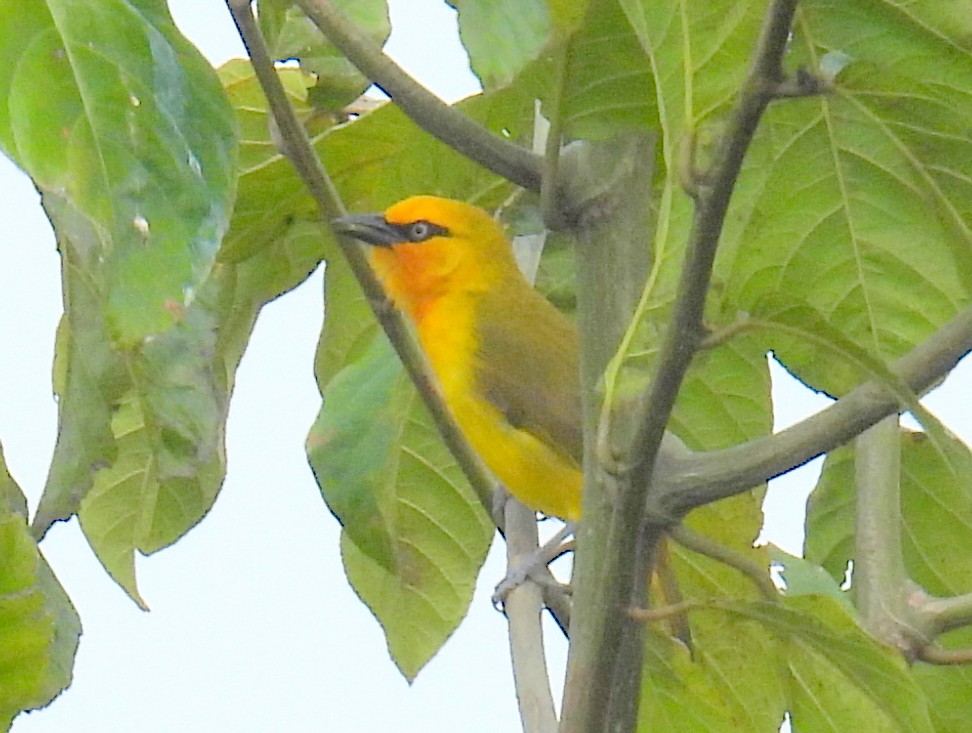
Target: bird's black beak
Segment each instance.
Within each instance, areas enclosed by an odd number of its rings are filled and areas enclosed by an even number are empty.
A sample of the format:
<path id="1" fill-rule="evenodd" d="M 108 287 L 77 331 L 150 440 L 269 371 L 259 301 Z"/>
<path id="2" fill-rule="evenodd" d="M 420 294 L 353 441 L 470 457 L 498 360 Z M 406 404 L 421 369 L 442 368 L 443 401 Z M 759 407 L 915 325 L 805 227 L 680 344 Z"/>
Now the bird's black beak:
<path id="1" fill-rule="evenodd" d="M 349 215 L 335 218 L 332 222 L 334 228 L 337 232 L 375 246 L 390 246 L 405 240 L 400 227 L 388 223 L 382 214 L 366 214 L 362 215 Z"/>

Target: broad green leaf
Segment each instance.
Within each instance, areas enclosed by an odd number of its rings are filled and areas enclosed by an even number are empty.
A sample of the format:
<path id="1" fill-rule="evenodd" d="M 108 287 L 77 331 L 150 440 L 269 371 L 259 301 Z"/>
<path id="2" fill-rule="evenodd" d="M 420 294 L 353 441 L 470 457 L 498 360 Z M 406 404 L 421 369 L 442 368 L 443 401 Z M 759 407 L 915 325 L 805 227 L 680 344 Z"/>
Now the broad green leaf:
<path id="1" fill-rule="evenodd" d="M 855 612 L 853 605 L 836 580 L 822 567 L 803 558 L 791 555 L 775 545 L 769 545 L 770 552 L 774 568 L 779 569 L 779 575 L 783 583 L 783 591 L 787 596 L 818 595 L 827 596 L 841 603 L 847 613 L 853 616 Z"/>
<path id="2" fill-rule="evenodd" d="M 471 68 L 486 90 L 500 88 L 511 82 L 528 64 L 539 56 L 551 38 L 554 28 L 547 0 L 454 0 L 450 4 L 457 8 L 460 38 L 469 55 Z"/>
<path id="3" fill-rule="evenodd" d="M 654 634 L 648 634 L 640 700 L 638 728 L 639 733 L 652 733 L 656 731 L 678 731 L 682 733 L 712 733 L 739 730 L 738 721 L 734 718 L 732 706 L 726 699 L 727 685 L 706 664 L 704 659 L 696 661 L 684 646 Z"/>
<path id="4" fill-rule="evenodd" d="M 28 529 L 26 522 L 26 503 L 19 488 L 8 473 L 0 451 L 0 515 L 0 729 L 6 730 L 17 713 L 45 706 L 71 683 L 74 658 L 81 630 L 79 618 L 69 599 L 46 563 Z"/>
<path id="5" fill-rule="evenodd" d="M 349 581 L 383 626 L 391 655 L 403 674 L 411 680 L 448 638 L 466 612 L 492 533 L 492 525 L 445 446 L 386 340 L 379 336 L 364 357 L 335 375 L 325 395 L 325 405 L 308 438 L 309 457 L 327 503 L 343 524 L 342 550 Z"/>
<path id="6" fill-rule="evenodd" d="M 357 548 L 384 568 L 394 572 L 398 559 L 394 550 L 395 495 L 400 444 L 412 397 L 407 388 L 406 377 L 383 336 L 376 336 L 361 359 L 345 367 L 327 384 L 326 402 L 308 436 L 308 455 L 325 501 Z"/>
<path id="7" fill-rule="evenodd" d="M 928 697 L 930 710 L 936 733 L 965 733 L 972 715 L 972 669 L 967 665 L 958 665 L 944 666 L 919 663 L 913 667 L 913 676 Z M 967 627 L 951 633 L 939 641 L 949 649 L 962 649 L 972 647 L 972 631 Z"/>
<path id="8" fill-rule="evenodd" d="M 972 455 L 967 445 L 950 433 L 946 434 L 947 444 L 938 447 L 925 433 L 902 431 L 902 481 L 901 490 L 902 548 L 908 572 L 912 579 L 933 595 L 956 595 L 972 591 Z"/>
<path id="9" fill-rule="evenodd" d="M 10 475 L 5 460 L 2 445 L 0 445 L 0 514 L 7 513 L 18 514 L 24 517 L 28 517 L 28 507 L 26 498 L 17 484 Z"/>
<path id="10" fill-rule="evenodd" d="M 317 78 L 310 93 L 316 107 L 336 111 L 362 94 L 372 84 L 325 37 L 300 8 L 288 0 L 260 0 L 258 17 L 272 57 L 278 60 L 298 59 L 301 69 Z M 332 4 L 378 48 L 387 40 L 391 29 L 386 0 L 337 0 Z"/>
<path id="11" fill-rule="evenodd" d="M 217 70 L 236 113 L 241 132 L 240 145 L 240 172 L 236 202 L 229 230 L 219 249 L 218 260 L 224 263 L 239 263 L 263 248 L 269 249 L 285 234 L 290 223 L 297 219 L 309 219 L 318 217 L 316 206 L 290 162 L 279 152 L 279 143 L 271 133 L 274 123 L 269 115 L 267 103 L 249 62 L 245 60 L 232 60 Z M 313 112 L 308 102 L 308 86 L 313 82 L 310 76 L 297 69 L 279 69 L 278 77 L 299 119 L 310 125 Z"/>
<path id="12" fill-rule="evenodd" d="M 110 426 L 112 409 L 131 384 L 125 357 L 113 347 L 106 322 L 100 286 L 86 276 L 87 267 L 79 261 L 82 252 L 97 252 L 97 234 L 84 218 L 76 217 L 69 244 L 63 231 L 57 231 L 62 257 L 62 277 L 66 293 L 65 312 L 58 330 L 55 346 L 55 390 L 58 397 L 58 434 L 46 483 L 33 522 L 34 533 L 41 537 L 53 522 L 69 517 L 77 511 L 79 503 L 90 488 L 95 467 L 110 464 L 116 457 L 115 439 Z M 46 205 L 49 212 L 59 207 L 65 217 L 71 215 L 72 208 L 56 196 L 47 196 Z"/>
<path id="13" fill-rule="evenodd" d="M 700 354 L 692 366 L 678 401 L 671 426 L 694 450 L 723 448 L 768 433 L 772 425 L 768 370 L 764 354 L 752 340 L 740 339 L 712 351 Z M 753 624 L 739 623 L 720 614 L 689 614 L 694 653 L 699 662 L 689 673 L 689 679 L 706 678 L 708 704 L 727 711 L 738 730 L 777 731 L 784 711 L 785 696 L 779 679 L 776 643 Z M 762 525 L 760 492 L 751 492 L 694 510 L 685 520 L 693 529 L 748 556 L 750 560 L 765 566 L 768 577 L 770 556 L 765 548 L 752 548 Z M 754 583 L 736 570 L 670 543 L 672 559 L 682 597 L 704 602 L 714 599 L 758 598 Z M 741 645 L 749 651 L 744 656 L 737 653 Z M 682 699 L 678 708 L 691 704 Z M 732 731 L 732 726 L 712 729 Z M 649 704 L 643 696 L 642 711 Z"/>
<path id="14" fill-rule="evenodd" d="M 897 3 L 868 3 L 852 8 L 829 2 L 801 3 L 789 64 L 827 71 L 839 56 L 833 91 L 817 98 L 774 103 L 767 112 L 736 193 L 739 215 L 730 219 L 720 271 L 726 272 L 728 309 L 771 318 L 781 309 L 765 314 L 760 310 L 769 295 L 816 311 L 827 325 L 875 359 L 885 363 L 907 352 L 968 303 L 972 252 L 972 210 L 969 206 L 972 148 L 969 121 L 972 110 L 972 53 L 959 47 L 961 20 L 948 24 L 939 12 Z M 771 345 L 792 372 L 816 388 L 840 393 L 856 385 L 838 356 L 807 348 L 807 335 L 774 334 Z M 811 334 L 818 339 L 830 339 L 828 331 Z"/>
<path id="15" fill-rule="evenodd" d="M 664 164 L 668 185 L 677 185 L 675 163 L 679 146 L 689 143 L 687 133 L 702 135 L 698 143 L 705 143 L 705 128 L 713 128 L 707 135 L 714 133 L 734 99 L 744 77 L 761 23 L 765 2 L 721 0 L 688 9 L 681 3 L 670 0 L 655 3 L 651 0 L 619 0 L 647 59 L 655 82 L 655 102 L 661 127 Z"/>
<path id="16" fill-rule="evenodd" d="M 772 409 L 770 397 L 770 379 L 765 353 L 756 339 L 740 338 L 712 350 L 700 352 L 693 362 L 679 396 L 670 426 L 693 450 L 713 450 L 727 447 L 770 433 L 772 429 Z"/>
<path id="17" fill-rule="evenodd" d="M 750 731 L 777 731 L 785 709 L 786 698 L 780 678 L 777 643 L 755 624 L 743 623 L 722 614 L 698 612 L 688 615 L 692 638 L 693 654 L 703 667 L 700 673 L 704 675 L 720 706 L 730 711 L 738 729 Z M 769 570 L 769 555 L 766 548 L 752 548 L 751 544 L 762 522 L 758 500 L 751 494 L 746 494 L 692 512 L 687 521 L 694 530 L 728 545 Z M 677 571 L 678 586 L 684 598 L 706 603 L 715 599 L 733 601 L 759 598 L 753 582 L 734 569 L 670 543 L 673 568 Z M 741 648 L 747 649 L 746 654 L 738 653 Z"/>
<path id="18" fill-rule="evenodd" d="M 24 3 L 7 0 L 0 2 L 0 27 L 5 27 L 5 64 L 0 70 L 0 146 L 29 174 L 43 194 L 64 203 L 47 209 L 63 247 L 77 246 L 94 233 L 73 262 L 97 288 L 109 332 L 118 345 L 132 346 L 148 335 L 166 330 L 175 320 L 171 309 L 188 304 L 212 265 L 218 242 L 227 228 L 235 184 L 236 144 L 231 112 L 212 69 L 175 28 L 161 0 L 108 0 L 80 5 L 64 0 Z"/>
<path id="19" fill-rule="evenodd" d="M 319 264 L 329 235 L 313 220 L 282 210 L 273 228 L 265 229 L 255 221 L 265 209 L 257 193 L 265 181 L 249 174 L 267 161 L 280 159 L 271 142 L 265 102 L 257 92 L 249 65 L 235 62 L 223 69 L 243 129 L 247 130 L 244 158 L 251 162 L 240 183 L 241 197 L 233 219 L 235 255 L 215 268 L 172 329 L 150 340 L 134 356 L 125 372 L 132 384 L 115 399 L 111 435 L 116 454 L 94 476 L 94 487 L 81 506 L 82 527 L 96 552 L 114 578 L 139 602 L 134 566 L 135 550 L 148 555 L 174 542 L 201 520 L 216 499 L 225 471 L 225 422 L 236 370 L 262 305 L 301 283 Z M 305 89 L 300 72 L 282 72 L 282 79 L 296 97 Z"/>
<path id="20" fill-rule="evenodd" d="M 802 733 L 875 731 L 929 733 L 933 730 L 925 697 L 910 675 L 906 664 L 897 651 L 874 640 L 848 616 L 839 603 L 825 596 L 801 596 L 788 598 L 785 605 L 761 603 L 733 606 L 732 612 L 758 622 L 778 637 L 783 647 L 782 656 L 788 668 L 791 717 L 794 733 Z"/>
<path id="21" fill-rule="evenodd" d="M 548 87 L 543 89 L 544 113 L 549 119 L 559 114 L 566 138 L 596 140 L 608 139 L 624 132 L 653 129 L 657 124 L 658 111 L 655 102 L 651 66 L 617 0 L 590 4 L 583 24 L 567 42 L 566 50 L 555 50 L 553 65 L 559 63 L 557 53 L 566 53 L 562 88 L 553 91 Z M 549 109 L 555 95 L 560 97 L 560 109 Z M 552 79 L 557 80 L 556 72 L 552 72 Z"/>
<path id="22" fill-rule="evenodd" d="M 972 455 L 966 445 L 946 431 L 942 431 L 946 442 L 938 445 L 925 434 L 901 430 L 901 488 L 902 548 L 906 566 L 913 579 L 931 593 L 949 595 L 969 592 L 972 575 L 970 560 L 972 529 L 972 495 L 969 490 L 972 473 Z M 818 484 L 808 502 L 806 553 L 808 559 L 825 567 L 837 582 L 842 582 L 849 561 L 853 558 L 854 526 L 854 468 L 853 451 L 843 447 L 827 456 Z"/>
<path id="23" fill-rule="evenodd" d="M 806 559 L 822 566 L 838 584 L 843 581 L 854 553 L 854 520 L 855 510 L 854 487 L 855 475 L 853 451 L 851 447 L 842 447 L 829 453 L 824 462 L 818 482 L 807 501 L 806 527 L 804 553 Z M 908 460 L 902 455 L 902 464 Z"/>
<path id="24" fill-rule="evenodd" d="M 354 211 L 382 210 L 399 200 L 418 193 L 465 199 L 486 207 L 499 202 L 509 188 L 495 176 L 425 133 L 393 105 L 385 105 L 350 124 L 337 128 L 320 142 L 318 150 L 340 190 L 347 207 Z M 478 112 L 495 114 L 495 122 L 512 130 L 521 130 L 525 106 L 503 106 L 477 96 L 458 106 L 476 117 Z M 532 99 L 528 106 L 532 120 Z"/>
<path id="25" fill-rule="evenodd" d="M 315 361 L 315 374 L 320 390 L 324 392 L 335 375 L 344 367 L 360 360 L 371 345 L 380 328 L 360 287 L 353 275 L 346 260 L 335 247 L 331 247 L 327 259 L 325 274 L 325 308 L 327 312 L 323 325 Z"/>
<path id="26" fill-rule="evenodd" d="M 112 430 L 119 444 L 119 457 L 111 465 L 96 472 L 92 488 L 81 502 L 78 514 L 83 531 L 102 564 L 112 577 L 142 609 L 148 608 L 138 591 L 135 576 L 134 550 L 138 547 L 152 519 L 158 493 L 158 476 L 155 458 L 152 454 L 141 406 L 135 400 L 119 405 L 112 419 Z"/>
<path id="27" fill-rule="evenodd" d="M 170 437 L 184 442 L 178 450 L 187 459 L 172 462 L 162 471 L 197 478 L 222 450 L 213 414 L 198 420 L 220 396 L 199 361 L 187 368 L 194 349 L 204 354 L 213 328 L 194 319 L 209 307 L 198 303 L 220 239 L 226 228 L 235 187 L 236 141 L 232 115 L 210 66 L 176 31 L 163 2 L 109 0 L 80 7 L 61 2 L 18 4 L 0 2 L 0 17 L 15 15 L 24 34 L 6 37 L 10 64 L 1 71 L 0 137 L 8 153 L 34 178 L 54 226 L 62 256 L 66 314 L 58 331 L 55 379 L 59 398 L 59 435 L 47 483 L 34 523 L 36 533 L 43 534 L 53 521 L 71 516 L 92 486 L 94 472 L 130 459 L 121 455 L 110 422 L 118 403 L 148 397 L 147 423 L 154 426 L 151 446 L 165 451 Z M 165 358 L 170 384 L 166 396 L 148 395 L 138 375 L 155 375 L 160 366 L 154 363 L 171 344 L 171 338 L 187 353 Z M 199 406 L 170 409 L 176 391 L 190 402 L 202 395 Z M 184 329 L 186 321 L 197 324 L 191 335 L 166 336 L 170 328 Z M 220 481 L 211 475 L 200 481 Z"/>

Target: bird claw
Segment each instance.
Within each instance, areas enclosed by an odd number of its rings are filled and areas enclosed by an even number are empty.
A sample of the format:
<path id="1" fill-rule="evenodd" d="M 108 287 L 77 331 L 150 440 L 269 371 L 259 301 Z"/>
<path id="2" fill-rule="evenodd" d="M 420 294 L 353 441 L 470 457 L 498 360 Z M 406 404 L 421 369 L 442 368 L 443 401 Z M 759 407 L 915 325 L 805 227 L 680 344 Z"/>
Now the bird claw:
<path id="1" fill-rule="evenodd" d="M 572 541 L 564 541 L 574 530 L 574 523 L 567 523 L 555 536 L 534 552 L 509 568 L 507 574 L 496 587 L 492 596 L 492 603 L 496 609 L 502 611 L 509 594 L 528 580 L 542 587 L 554 586 L 563 587 L 549 572 L 544 572 L 550 563 L 572 548 Z"/>

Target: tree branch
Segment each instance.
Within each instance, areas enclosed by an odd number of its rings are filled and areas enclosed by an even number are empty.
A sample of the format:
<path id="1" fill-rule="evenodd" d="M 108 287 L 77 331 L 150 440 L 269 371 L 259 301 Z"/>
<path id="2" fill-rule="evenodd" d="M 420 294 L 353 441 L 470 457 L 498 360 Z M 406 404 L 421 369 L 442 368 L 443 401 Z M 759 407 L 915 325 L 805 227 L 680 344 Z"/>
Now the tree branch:
<path id="1" fill-rule="evenodd" d="M 446 104 L 407 74 L 346 19 L 329 0 L 297 0 L 297 3 L 334 46 L 339 50 L 367 77 L 388 94 L 401 109 L 417 124 L 432 135 L 480 165 L 522 187 L 535 191 L 540 191 L 541 160 L 528 150 L 497 136 L 458 110 Z"/>
<path id="2" fill-rule="evenodd" d="M 935 645 L 930 645 L 921 649 L 919 653 L 919 659 L 930 664 L 941 665 L 963 665 L 972 663 L 972 649 L 947 650 Z"/>
<path id="3" fill-rule="evenodd" d="M 909 624 L 910 611 L 907 599 L 913 586 L 905 570 L 900 541 L 900 438 L 897 414 L 883 419 L 863 432 L 855 441 L 855 480 L 856 496 L 854 569 L 853 590 L 863 626 L 869 633 L 913 658 L 917 647 L 924 646 L 926 640 Z"/>
<path id="4" fill-rule="evenodd" d="M 478 456 L 468 445 L 441 399 L 424 356 L 407 327 L 401 313 L 393 307 L 371 270 L 360 244 L 350 239 L 338 236 L 337 241 L 354 275 L 366 296 L 374 314 L 394 347 L 448 447 L 469 480 L 477 496 L 490 515 L 495 491 L 495 481 Z M 291 161 L 316 202 L 325 221 L 346 213 L 338 192 L 323 167 L 285 94 L 259 28 L 252 14 L 249 0 L 227 0 L 227 4 L 250 56 L 255 71 L 283 140 L 282 151 Z"/>
<path id="5" fill-rule="evenodd" d="M 697 184 L 693 222 L 674 306 L 640 426 L 635 439 L 630 472 L 634 490 L 623 497 L 618 514 L 634 527 L 646 503 L 656 456 L 682 381 L 704 334 L 702 318 L 714 260 L 726 213 L 737 178 L 761 116 L 785 79 L 782 67 L 782 60 L 797 0 L 775 0 L 770 6 L 754 54 L 754 58 L 734 113 L 716 151 L 712 165 Z"/>
<path id="6" fill-rule="evenodd" d="M 938 635 L 957 628 L 972 625 L 972 592 L 962 595 L 945 598 L 929 598 L 919 606 L 918 612 L 933 635 Z"/>
<path id="7" fill-rule="evenodd" d="M 602 642 L 580 673 L 592 687 L 576 693 L 592 697 L 588 705 L 566 697 L 564 717 L 568 730 L 586 733 L 625 732 L 636 729 L 643 654 L 643 628 L 620 610 L 644 606 L 656 545 L 664 534 L 663 527 L 672 522 L 670 517 L 645 518 L 657 455 L 680 387 L 703 334 L 702 316 L 716 250 L 732 191 L 759 120 L 785 78 L 782 61 L 797 0 L 774 0 L 769 6 L 748 74 L 725 132 L 714 155 L 713 164 L 697 183 L 693 222 L 674 307 L 666 332 L 657 368 L 635 434 L 629 469 L 619 476 L 620 495 L 614 505 L 608 531 L 600 535 L 608 544 L 598 551 L 604 559 L 602 566 L 611 576 L 598 590 L 600 601 L 607 607 L 606 620 L 598 632 Z M 582 720 L 568 721 L 569 705 L 576 705 Z M 582 543 L 586 529 L 577 538 Z"/>
<path id="8" fill-rule="evenodd" d="M 651 497 L 654 513 L 678 518 L 694 508 L 743 492 L 769 479 L 787 472 L 843 444 L 883 418 L 899 411 L 900 407 L 893 393 L 881 381 L 873 380 L 861 385 L 818 413 L 778 433 L 726 449 L 675 457 L 666 462 L 665 475 L 659 475 Z M 891 371 L 917 394 L 922 394 L 938 384 L 972 348 L 972 306 L 963 311 L 892 366 Z"/>
<path id="9" fill-rule="evenodd" d="M 504 603 L 504 608 L 509 624 L 510 647 L 517 698 L 524 733 L 555 733 L 558 726 L 544 652 L 541 619 L 543 603 L 540 587 L 532 580 L 528 579 L 508 593 Z M 514 568 L 531 559 L 538 550 L 538 538 L 536 514 L 511 497 L 507 500 L 505 508 L 505 522 L 507 530 L 507 568 Z"/>

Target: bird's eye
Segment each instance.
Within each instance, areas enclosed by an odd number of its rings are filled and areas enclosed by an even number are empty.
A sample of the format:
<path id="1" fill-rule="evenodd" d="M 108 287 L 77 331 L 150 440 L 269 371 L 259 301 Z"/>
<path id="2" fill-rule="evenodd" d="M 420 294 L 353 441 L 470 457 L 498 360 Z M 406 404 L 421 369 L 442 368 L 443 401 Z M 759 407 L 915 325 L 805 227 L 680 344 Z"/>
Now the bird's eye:
<path id="1" fill-rule="evenodd" d="M 423 241 L 431 236 L 433 232 L 433 227 L 429 222 L 423 221 L 418 221 L 409 225 L 408 230 L 408 236 L 411 241 L 415 242 L 419 242 Z"/>

